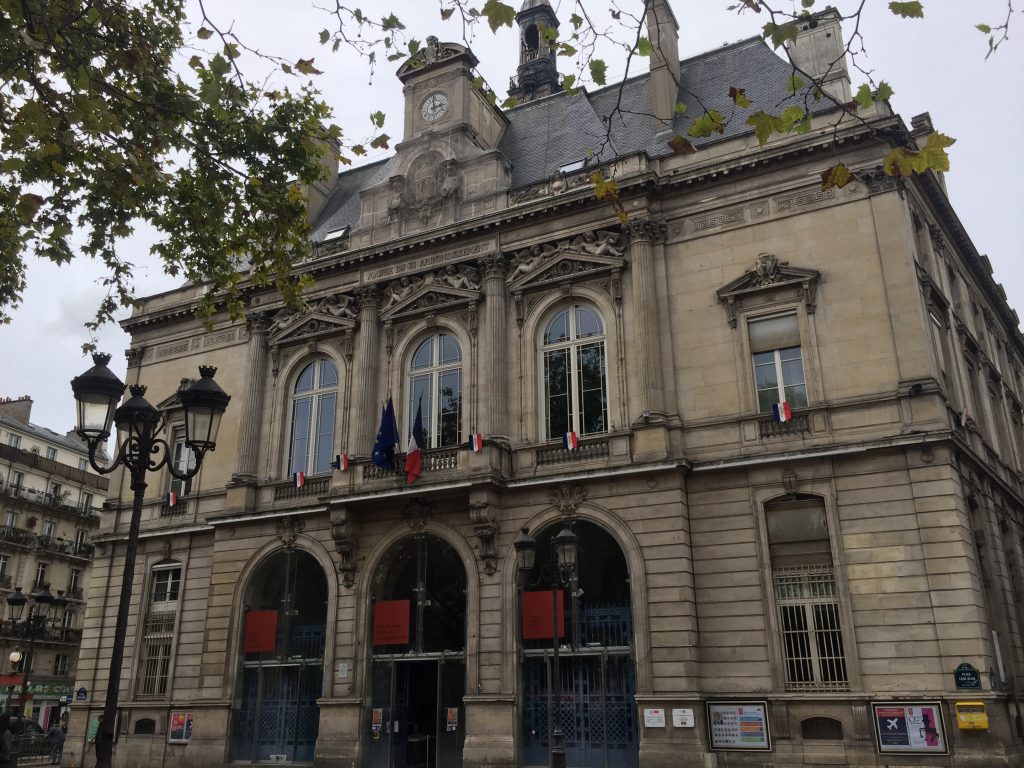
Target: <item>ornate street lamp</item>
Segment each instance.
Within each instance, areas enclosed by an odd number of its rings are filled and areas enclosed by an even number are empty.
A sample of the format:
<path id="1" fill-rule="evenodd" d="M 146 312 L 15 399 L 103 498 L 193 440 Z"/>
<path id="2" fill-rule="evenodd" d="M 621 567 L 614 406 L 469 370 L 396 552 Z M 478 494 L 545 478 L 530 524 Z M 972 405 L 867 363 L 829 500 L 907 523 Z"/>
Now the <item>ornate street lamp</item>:
<path id="1" fill-rule="evenodd" d="M 165 425 L 162 414 L 145 400 L 146 386 L 134 385 L 129 388 L 130 398 L 118 408 L 117 404 L 126 387 L 107 366 L 111 356 L 104 354 L 93 354 L 94 366 L 70 382 L 79 408 L 77 432 L 87 443 L 90 464 L 98 473 L 107 474 L 122 466 L 129 471 L 134 498 L 125 554 L 124 569 L 110 661 L 110 669 L 102 719 L 96 739 L 96 768 L 111 768 L 113 740 L 125 639 L 132 593 L 134 571 L 147 472 L 160 470 L 166 464 L 173 477 L 184 480 L 197 475 L 206 452 L 215 450 L 218 425 L 231 397 L 212 380 L 217 368 L 199 366 L 200 378 L 179 395 L 185 415 L 186 447 L 194 453 L 195 461 L 191 469 L 181 472 L 171 462 L 172 450 L 160 435 Z M 97 463 L 96 453 L 109 437 L 112 421 L 118 429 L 118 448 L 112 463 L 104 468 Z"/>
<path id="2" fill-rule="evenodd" d="M 18 721 L 23 720 L 29 689 L 29 676 L 33 668 L 36 640 L 41 636 L 45 636 L 48 622 L 53 620 L 55 610 L 67 603 L 61 591 L 59 599 L 50 594 L 48 583 L 39 585 L 36 591 L 26 597 L 19 585 L 7 598 L 12 627 L 12 634 L 28 642 L 27 653 L 24 654 L 17 648 L 8 655 L 11 663 L 15 668 L 24 661 L 18 711 Z M 21 618 L 26 606 L 31 600 L 32 605 L 26 618 L 22 623 Z M 17 754 L 11 764 L 17 765 Z M 21 727 L 19 735 L 24 735 L 24 727 Z"/>
<path id="3" fill-rule="evenodd" d="M 561 707 L 561 688 L 557 600 L 556 590 L 566 586 L 572 586 L 575 580 L 578 536 L 567 526 L 551 539 L 550 562 L 543 564 L 537 583 L 547 578 L 552 588 L 551 596 L 552 610 L 552 664 L 553 726 L 550 750 L 550 768 L 565 768 L 566 762 Z M 523 528 L 514 541 L 521 581 L 525 588 L 536 561 L 537 541 L 529 535 L 528 528 Z"/>

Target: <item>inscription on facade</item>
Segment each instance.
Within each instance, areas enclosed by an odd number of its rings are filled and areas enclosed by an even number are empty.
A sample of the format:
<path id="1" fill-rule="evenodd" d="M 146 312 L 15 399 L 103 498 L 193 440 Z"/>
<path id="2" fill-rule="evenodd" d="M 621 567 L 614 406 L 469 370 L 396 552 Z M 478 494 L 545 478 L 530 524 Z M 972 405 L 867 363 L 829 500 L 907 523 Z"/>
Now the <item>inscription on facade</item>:
<path id="1" fill-rule="evenodd" d="M 745 221 L 745 210 L 742 208 L 739 208 L 717 213 L 702 219 L 694 220 L 691 224 L 691 230 L 694 232 L 700 232 L 705 230 Z"/>
<path id="2" fill-rule="evenodd" d="M 403 275 L 426 270 L 471 258 L 476 258 L 497 250 L 497 241 L 493 238 L 458 248 L 427 254 L 407 261 L 369 269 L 363 271 L 361 277 L 364 284 L 397 277 Z"/>

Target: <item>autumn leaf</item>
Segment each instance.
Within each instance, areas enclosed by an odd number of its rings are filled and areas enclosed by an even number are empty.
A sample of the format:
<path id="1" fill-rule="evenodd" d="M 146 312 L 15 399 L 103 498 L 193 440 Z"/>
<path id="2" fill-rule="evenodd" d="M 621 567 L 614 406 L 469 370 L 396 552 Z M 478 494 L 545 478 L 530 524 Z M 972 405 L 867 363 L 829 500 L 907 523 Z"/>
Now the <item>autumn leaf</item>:
<path id="1" fill-rule="evenodd" d="M 668 146 L 672 149 L 674 153 L 684 155 L 691 155 L 696 153 L 697 151 L 690 141 L 680 134 L 675 134 L 669 142 L 668 140 Z"/>
<path id="2" fill-rule="evenodd" d="M 824 191 L 834 187 L 841 188 L 845 186 L 856 178 L 850 169 L 841 162 L 823 171 L 821 175 L 822 182 L 821 189 Z"/>
<path id="3" fill-rule="evenodd" d="M 330 38 L 330 33 L 326 28 L 319 33 L 319 40 L 321 44 L 325 44 Z"/>
<path id="4" fill-rule="evenodd" d="M 761 146 L 765 145 L 773 132 L 777 131 L 776 122 L 779 119 L 759 110 L 748 117 L 746 124 L 752 127 Z"/>
<path id="5" fill-rule="evenodd" d="M 197 32 L 197 37 L 201 40 L 207 40 L 213 36 L 213 31 L 205 27 L 201 27 Z"/>
<path id="6" fill-rule="evenodd" d="M 447 9 L 441 9 L 440 13 L 442 20 L 447 20 L 453 15 L 455 8 L 449 8 Z"/>
<path id="7" fill-rule="evenodd" d="M 599 86 L 605 85 L 606 81 L 606 63 L 600 59 L 592 59 L 589 64 L 590 75 L 595 84 Z"/>
<path id="8" fill-rule="evenodd" d="M 27 223 L 32 221 L 45 201 L 42 197 L 36 194 L 28 193 L 20 196 L 16 205 L 16 212 L 23 223 Z"/>
<path id="9" fill-rule="evenodd" d="M 786 43 L 796 41 L 799 29 L 795 22 L 789 22 L 781 24 L 777 24 L 770 22 L 763 26 L 762 37 L 766 40 L 771 40 L 773 48 L 777 49 Z"/>
<path id="10" fill-rule="evenodd" d="M 370 144 L 372 148 L 389 150 L 389 145 L 390 137 L 386 134 L 381 134 L 373 139 Z"/>
<path id="11" fill-rule="evenodd" d="M 745 90 L 732 87 L 730 87 L 728 94 L 735 104 L 740 107 L 745 109 L 751 107 L 751 101 L 745 94 Z"/>
<path id="12" fill-rule="evenodd" d="M 513 7 L 497 0 L 488 0 L 479 13 L 485 17 L 492 32 L 497 32 L 498 29 L 503 26 L 513 27 L 513 23 L 515 19 L 516 12 Z"/>
<path id="13" fill-rule="evenodd" d="M 924 18 L 924 13 L 922 3 L 916 0 L 912 2 L 890 2 L 888 7 L 893 14 L 901 16 L 903 18 Z"/>
<path id="14" fill-rule="evenodd" d="M 323 73 L 313 66 L 314 58 L 308 59 L 300 59 L 295 62 L 295 69 L 303 74 L 310 75 L 319 75 Z"/>

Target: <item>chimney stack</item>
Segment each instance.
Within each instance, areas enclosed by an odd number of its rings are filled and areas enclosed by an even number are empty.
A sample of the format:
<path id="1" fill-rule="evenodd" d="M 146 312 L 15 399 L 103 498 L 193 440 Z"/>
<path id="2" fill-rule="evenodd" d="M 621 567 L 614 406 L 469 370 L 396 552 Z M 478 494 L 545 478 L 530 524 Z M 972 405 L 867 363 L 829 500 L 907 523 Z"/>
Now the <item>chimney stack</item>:
<path id="1" fill-rule="evenodd" d="M 788 46 L 789 57 L 797 68 L 814 78 L 823 80 L 822 89 L 839 102 L 846 103 L 851 100 L 850 78 L 847 67 L 845 45 L 843 41 L 839 12 L 831 6 L 824 10 L 798 22 L 799 30 L 796 41 Z"/>
<path id="2" fill-rule="evenodd" d="M 656 134 L 672 131 L 680 83 L 680 66 L 678 49 L 679 27 L 667 0 L 654 0 L 648 8 L 646 22 L 649 37 L 653 47 L 650 63 L 651 70 L 650 87 Z"/>
<path id="3" fill-rule="evenodd" d="M 27 426 L 30 424 L 30 419 L 33 402 L 31 398 L 27 395 L 19 398 L 12 398 L 8 397 L 0 398 L 0 413 L 14 420 Z"/>

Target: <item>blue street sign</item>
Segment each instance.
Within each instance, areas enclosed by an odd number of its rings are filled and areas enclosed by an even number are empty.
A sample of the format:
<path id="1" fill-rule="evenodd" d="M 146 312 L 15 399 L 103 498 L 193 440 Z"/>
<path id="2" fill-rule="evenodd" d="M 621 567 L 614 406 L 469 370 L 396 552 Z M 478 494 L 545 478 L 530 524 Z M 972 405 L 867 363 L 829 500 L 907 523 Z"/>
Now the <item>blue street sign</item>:
<path id="1" fill-rule="evenodd" d="M 981 690 L 980 672 L 970 664 L 965 662 L 960 664 L 954 672 L 955 689 L 962 690 L 966 689 L 975 690 Z"/>

